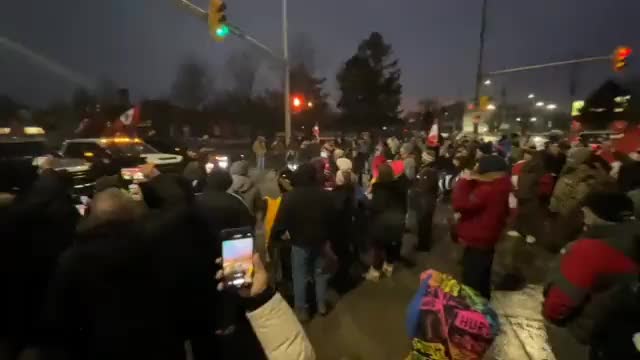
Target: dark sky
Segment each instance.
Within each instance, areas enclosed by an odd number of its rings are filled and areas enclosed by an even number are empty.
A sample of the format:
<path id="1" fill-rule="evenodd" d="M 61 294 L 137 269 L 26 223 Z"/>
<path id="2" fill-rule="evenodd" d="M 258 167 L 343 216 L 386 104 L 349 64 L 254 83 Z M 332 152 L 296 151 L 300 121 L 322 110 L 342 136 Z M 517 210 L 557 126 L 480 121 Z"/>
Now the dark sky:
<path id="1" fill-rule="evenodd" d="M 130 88 L 133 98 L 167 96 L 179 63 L 192 56 L 208 64 L 220 89 L 228 85 L 223 65 L 231 50 L 247 46 L 239 39 L 230 39 L 219 45 L 210 39 L 205 25 L 174 4 L 176 0 L 3 0 L 0 5 L 0 94 L 7 93 L 26 103 L 42 104 L 69 96 L 73 84 L 23 55 L 7 50 L 6 38 L 40 53 L 88 79 L 111 78 L 120 86 Z M 308 34 L 315 48 L 317 73 L 328 78 L 328 91 L 336 98 L 335 74 L 341 63 L 354 52 L 358 43 L 372 31 L 379 31 L 392 45 L 401 65 L 405 108 L 412 108 L 418 99 L 430 96 L 448 98 L 468 98 L 472 96 L 478 43 L 480 0 L 289 0 L 290 38 L 300 33 Z M 489 70 L 564 59 L 576 56 L 608 55 L 617 44 L 626 44 L 637 50 L 624 77 L 640 74 L 640 0 L 489 0 L 489 8 L 485 70 Z M 281 9 L 279 0 L 227 0 L 229 19 L 276 49 L 281 49 Z M 498 96 L 500 86 L 506 86 L 510 100 L 524 99 L 530 91 L 547 100 L 567 104 L 569 100 L 569 68 L 563 68 L 497 78 L 491 90 Z M 584 65 L 579 70 L 578 96 L 582 96 L 604 79 L 613 76 L 608 63 Z M 271 65 L 264 64 L 259 76 L 257 87 L 279 87 L 279 81 Z M 206 1 L 196 0 L 199 5 L 206 6 Z"/>

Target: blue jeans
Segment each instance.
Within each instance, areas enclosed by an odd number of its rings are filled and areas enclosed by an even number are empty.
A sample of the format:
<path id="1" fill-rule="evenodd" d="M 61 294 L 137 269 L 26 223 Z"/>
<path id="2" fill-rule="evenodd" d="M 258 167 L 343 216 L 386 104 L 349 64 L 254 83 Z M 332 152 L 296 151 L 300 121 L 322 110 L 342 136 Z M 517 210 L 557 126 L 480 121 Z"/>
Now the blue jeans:
<path id="1" fill-rule="evenodd" d="M 260 170 L 264 170 L 265 168 L 265 156 L 263 155 L 256 155 L 257 168 Z"/>
<path id="2" fill-rule="evenodd" d="M 324 309 L 326 305 L 327 283 L 330 275 L 324 272 L 325 260 L 320 252 L 296 246 L 292 246 L 291 253 L 291 262 L 293 283 L 294 299 L 294 303 L 296 310 L 305 310 L 307 306 L 306 291 L 306 281 L 309 273 L 313 278 L 315 285 L 316 301 L 319 309 Z"/>

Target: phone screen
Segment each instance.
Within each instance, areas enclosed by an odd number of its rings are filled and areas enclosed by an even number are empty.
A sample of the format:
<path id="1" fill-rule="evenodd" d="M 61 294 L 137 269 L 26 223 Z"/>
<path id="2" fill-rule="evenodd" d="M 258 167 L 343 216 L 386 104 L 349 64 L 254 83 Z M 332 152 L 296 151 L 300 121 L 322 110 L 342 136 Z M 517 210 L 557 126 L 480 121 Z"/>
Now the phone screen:
<path id="1" fill-rule="evenodd" d="M 232 238 L 223 240 L 222 245 L 223 269 L 223 274 L 226 285 L 231 285 L 237 287 L 242 287 L 250 284 L 252 280 L 253 264 L 253 247 L 254 239 L 250 232 L 247 234 L 239 234 Z"/>
<path id="2" fill-rule="evenodd" d="M 144 180 L 144 176 L 138 167 L 134 167 L 136 168 L 125 168 L 121 169 L 121 175 L 124 180 L 137 181 L 139 181 Z"/>

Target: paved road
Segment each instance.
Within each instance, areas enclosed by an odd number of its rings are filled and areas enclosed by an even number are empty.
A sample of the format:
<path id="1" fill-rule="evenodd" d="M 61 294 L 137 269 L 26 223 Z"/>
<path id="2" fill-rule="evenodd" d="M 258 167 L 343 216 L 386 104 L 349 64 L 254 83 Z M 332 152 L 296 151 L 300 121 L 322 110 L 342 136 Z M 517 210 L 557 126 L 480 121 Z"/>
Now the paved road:
<path id="1" fill-rule="evenodd" d="M 445 220 L 448 209 L 442 204 L 435 218 L 435 246 L 431 253 L 415 254 L 412 250 L 416 238 L 410 235 L 404 238 L 403 253 L 414 259 L 417 265 L 413 268 L 399 267 L 391 278 L 385 278 L 376 283 L 364 282 L 341 298 L 334 294 L 335 307 L 327 317 L 316 317 L 305 327 L 320 359 L 327 360 L 387 360 L 404 359 L 408 353 L 409 343 L 404 326 L 406 307 L 418 286 L 419 275 L 423 270 L 431 268 L 458 276 L 461 270 L 458 264 L 461 253 L 459 246 L 449 241 Z M 531 284 L 520 292 L 493 292 L 492 304 L 501 318 L 502 332 L 496 341 L 493 350 L 485 359 L 506 360 L 578 360 L 587 359 L 586 350 L 574 342 L 564 330 L 546 325 L 541 316 L 542 284 Z M 541 270 L 551 257 L 533 248 L 530 255 L 536 259 L 528 269 L 527 278 L 540 282 L 544 277 Z M 277 193 L 273 173 L 260 176 L 263 193 Z M 501 262 L 497 261 L 493 272 L 500 272 Z"/>

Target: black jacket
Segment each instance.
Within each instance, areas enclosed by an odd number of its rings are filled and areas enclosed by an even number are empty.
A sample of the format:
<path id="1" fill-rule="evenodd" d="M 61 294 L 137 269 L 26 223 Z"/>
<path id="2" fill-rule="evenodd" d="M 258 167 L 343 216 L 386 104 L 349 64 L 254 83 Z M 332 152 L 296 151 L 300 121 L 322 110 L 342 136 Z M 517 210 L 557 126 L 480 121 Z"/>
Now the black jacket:
<path id="1" fill-rule="evenodd" d="M 334 203 L 330 193 L 316 184 L 295 186 L 292 191 L 285 194 L 275 220 L 272 232 L 272 239 L 276 241 L 284 232 L 288 231 L 293 245 L 318 250 L 322 248 L 331 238 L 336 230 L 336 222 L 337 218 Z"/>
<path id="2" fill-rule="evenodd" d="M 71 183 L 68 174 L 51 170 L 45 170 L 36 181 L 30 191 L 15 200 L 0 221 L 0 304 L 0 335 L 10 335 L 24 342 L 35 341 L 36 331 L 39 326 L 41 310 L 48 282 L 54 270 L 58 256 L 71 244 L 79 215 L 69 194 Z"/>
<path id="3" fill-rule="evenodd" d="M 395 179 L 394 181 L 382 183 L 374 183 L 372 187 L 372 199 L 371 206 L 372 224 L 371 233 L 373 237 L 383 237 L 389 240 L 397 240 L 398 233 L 400 237 L 404 228 L 405 218 L 407 210 L 407 189 L 405 184 Z"/>
<path id="4" fill-rule="evenodd" d="M 204 232 L 205 226 L 200 224 L 185 203 L 180 204 L 179 197 L 162 201 L 166 206 L 152 209 L 145 215 L 124 221 L 105 223 L 83 228 L 77 235 L 76 243 L 60 259 L 56 273 L 51 283 L 45 313 L 45 333 L 41 346 L 45 353 L 52 358 L 77 359 L 185 359 L 184 341 L 208 335 L 213 327 L 212 309 L 215 305 L 215 288 L 213 262 L 205 253 L 211 250 Z M 180 185 L 161 175 L 146 185 L 161 194 L 178 194 Z"/>

